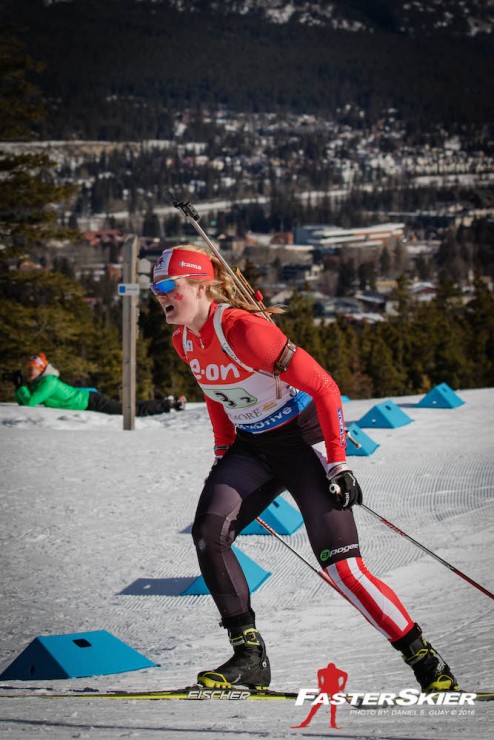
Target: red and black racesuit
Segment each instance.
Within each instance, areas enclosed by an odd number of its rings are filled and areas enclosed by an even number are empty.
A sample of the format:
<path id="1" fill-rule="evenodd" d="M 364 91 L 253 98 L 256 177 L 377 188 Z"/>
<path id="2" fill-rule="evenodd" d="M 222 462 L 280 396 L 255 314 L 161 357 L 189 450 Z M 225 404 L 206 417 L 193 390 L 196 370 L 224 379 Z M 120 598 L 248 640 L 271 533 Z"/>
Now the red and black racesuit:
<path id="1" fill-rule="evenodd" d="M 213 314 L 221 308 L 212 303 L 209 317 L 198 336 L 180 326 L 175 332 L 173 340 L 176 351 L 189 365 L 204 392 L 217 446 L 228 449 L 210 472 L 199 500 L 193 528 L 193 535 L 202 574 L 223 618 L 228 619 L 250 611 L 250 595 L 246 580 L 231 546 L 237 535 L 286 488 L 300 509 L 314 554 L 335 585 L 360 611 L 366 619 L 391 641 L 400 640 L 413 626 L 413 621 L 393 591 L 368 571 L 360 555 L 357 531 L 351 509 L 339 510 L 329 492 L 326 474 L 333 464 L 345 462 L 345 433 L 339 389 L 328 373 L 303 349 L 297 348 L 288 369 L 280 375 L 282 393 L 277 395 L 273 369 L 287 342 L 287 337 L 270 321 L 240 309 L 225 308 L 221 324 L 227 342 L 241 364 L 235 363 L 222 347 L 213 323 Z"/>

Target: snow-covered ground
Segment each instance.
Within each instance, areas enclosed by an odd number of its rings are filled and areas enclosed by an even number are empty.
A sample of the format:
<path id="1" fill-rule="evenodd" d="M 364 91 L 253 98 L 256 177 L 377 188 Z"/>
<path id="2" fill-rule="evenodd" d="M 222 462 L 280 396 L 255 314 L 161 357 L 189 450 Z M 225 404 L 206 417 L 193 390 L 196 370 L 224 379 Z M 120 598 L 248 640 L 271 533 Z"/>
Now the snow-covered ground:
<path id="1" fill-rule="evenodd" d="M 289 729 L 305 719 L 310 707 L 296 707 L 293 702 L 145 702 L 34 698 L 36 690 L 99 689 L 159 690 L 193 683 L 198 670 L 216 665 L 231 653 L 210 596 L 167 596 L 170 579 L 199 576 L 189 528 L 202 482 L 212 461 L 212 438 L 204 404 L 190 404 L 185 412 L 136 420 L 136 431 L 122 431 L 122 417 L 0 404 L 0 522 L 1 607 L 0 672 L 37 636 L 106 630 L 161 666 L 138 671 L 59 681 L 4 681 L 0 683 L 0 735 L 10 738 L 200 738 L 282 738 L 300 735 L 318 737 L 449 740 L 490 737 L 492 704 L 480 704 L 462 714 L 459 709 L 390 710 L 374 715 L 339 706 L 336 720 L 342 729 L 329 729 L 329 710 L 323 706 L 305 730 Z M 494 389 L 457 391 L 466 404 L 448 410 L 417 408 L 418 397 L 393 399 L 415 421 L 401 428 L 365 430 L 381 446 L 372 456 L 350 458 L 364 491 L 365 503 L 493 592 L 494 478 Z M 241 536 L 236 546 L 272 574 L 252 596 L 259 626 L 268 645 L 273 671 L 273 687 L 292 691 L 317 685 L 317 671 L 331 662 L 349 674 L 347 691 L 393 691 L 416 686 L 411 672 L 398 655 L 358 613 L 272 536 Z M 492 600 L 364 511 L 356 509 L 363 553 L 369 567 L 395 588 L 427 636 L 449 661 L 463 687 L 471 690 L 494 688 L 494 654 Z M 352 401 L 345 404 L 346 424 L 360 419 L 377 401 Z M 286 539 L 315 565 L 303 527 Z M 30 699 L 14 698 L 15 693 L 30 694 Z"/>

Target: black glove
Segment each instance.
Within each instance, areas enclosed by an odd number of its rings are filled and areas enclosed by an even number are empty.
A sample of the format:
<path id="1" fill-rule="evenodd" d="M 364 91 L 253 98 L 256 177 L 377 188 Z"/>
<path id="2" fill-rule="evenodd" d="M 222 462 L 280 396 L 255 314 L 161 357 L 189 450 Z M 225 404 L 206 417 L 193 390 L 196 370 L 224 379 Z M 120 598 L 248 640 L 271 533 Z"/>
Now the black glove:
<path id="1" fill-rule="evenodd" d="M 174 399 L 173 408 L 177 411 L 181 411 L 185 410 L 186 406 L 187 398 L 183 395 L 181 395 L 178 399 Z"/>
<path id="2" fill-rule="evenodd" d="M 23 385 L 24 381 L 23 376 L 20 370 L 12 372 L 2 372 L 2 380 L 6 382 L 12 382 L 16 389 Z"/>
<path id="3" fill-rule="evenodd" d="M 349 509 L 355 504 L 359 505 L 362 504 L 363 496 L 361 488 L 351 470 L 345 469 L 338 471 L 338 466 L 336 466 L 328 473 L 329 491 L 337 503 L 338 509 Z"/>
<path id="4" fill-rule="evenodd" d="M 181 411 L 185 410 L 187 400 L 185 396 L 181 395 L 178 399 L 172 395 L 169 395 L 163 400 L 168 403 L 168 410 L 173 409 L 177 411 Z"/>
<path id="5" fill-rule="evenodd" d="M 24 385 L 24 379 L 22 374 L 20 370 L 13 372 L 13 382 L 16 389 Z"/>

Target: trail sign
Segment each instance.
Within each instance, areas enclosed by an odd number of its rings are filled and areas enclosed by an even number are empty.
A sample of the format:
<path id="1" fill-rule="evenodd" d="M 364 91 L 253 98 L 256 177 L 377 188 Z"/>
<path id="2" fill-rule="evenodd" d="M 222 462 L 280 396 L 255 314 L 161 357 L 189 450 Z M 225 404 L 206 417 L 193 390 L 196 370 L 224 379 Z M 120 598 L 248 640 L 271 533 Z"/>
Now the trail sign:
<path id="1" fill-rule="evenodd" d="M 139 283 L 119 283 L 118 286 L 118 296 L 138 296 L 140 292 L 140 287 Z"/>

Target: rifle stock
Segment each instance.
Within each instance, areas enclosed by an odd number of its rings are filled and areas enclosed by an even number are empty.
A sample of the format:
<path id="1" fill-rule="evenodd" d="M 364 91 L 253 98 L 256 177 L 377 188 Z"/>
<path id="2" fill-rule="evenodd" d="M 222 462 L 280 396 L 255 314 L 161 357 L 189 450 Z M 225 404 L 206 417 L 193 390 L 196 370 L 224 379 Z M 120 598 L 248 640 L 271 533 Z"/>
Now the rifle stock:
<path id="1" fill-rule="evenodd" d="M 198 222 L 200 217 L 193 205 L 189 202 L 181 201 L 176 200 L 172 193 L 169 194 L 174 207 L 181 211 L 185 218 L 190 223 L 209 249 L 222 264 L 227 272 L 234 282 L 237 288 L 245 300 L 254 305 L 267 320 L 273 321 L 265 305 L 262 300 L 263 297 L 260 291 L 254 291 L 238 267 L 233 270 L 223 256 L 218 248 L 202 228 Z"/>

